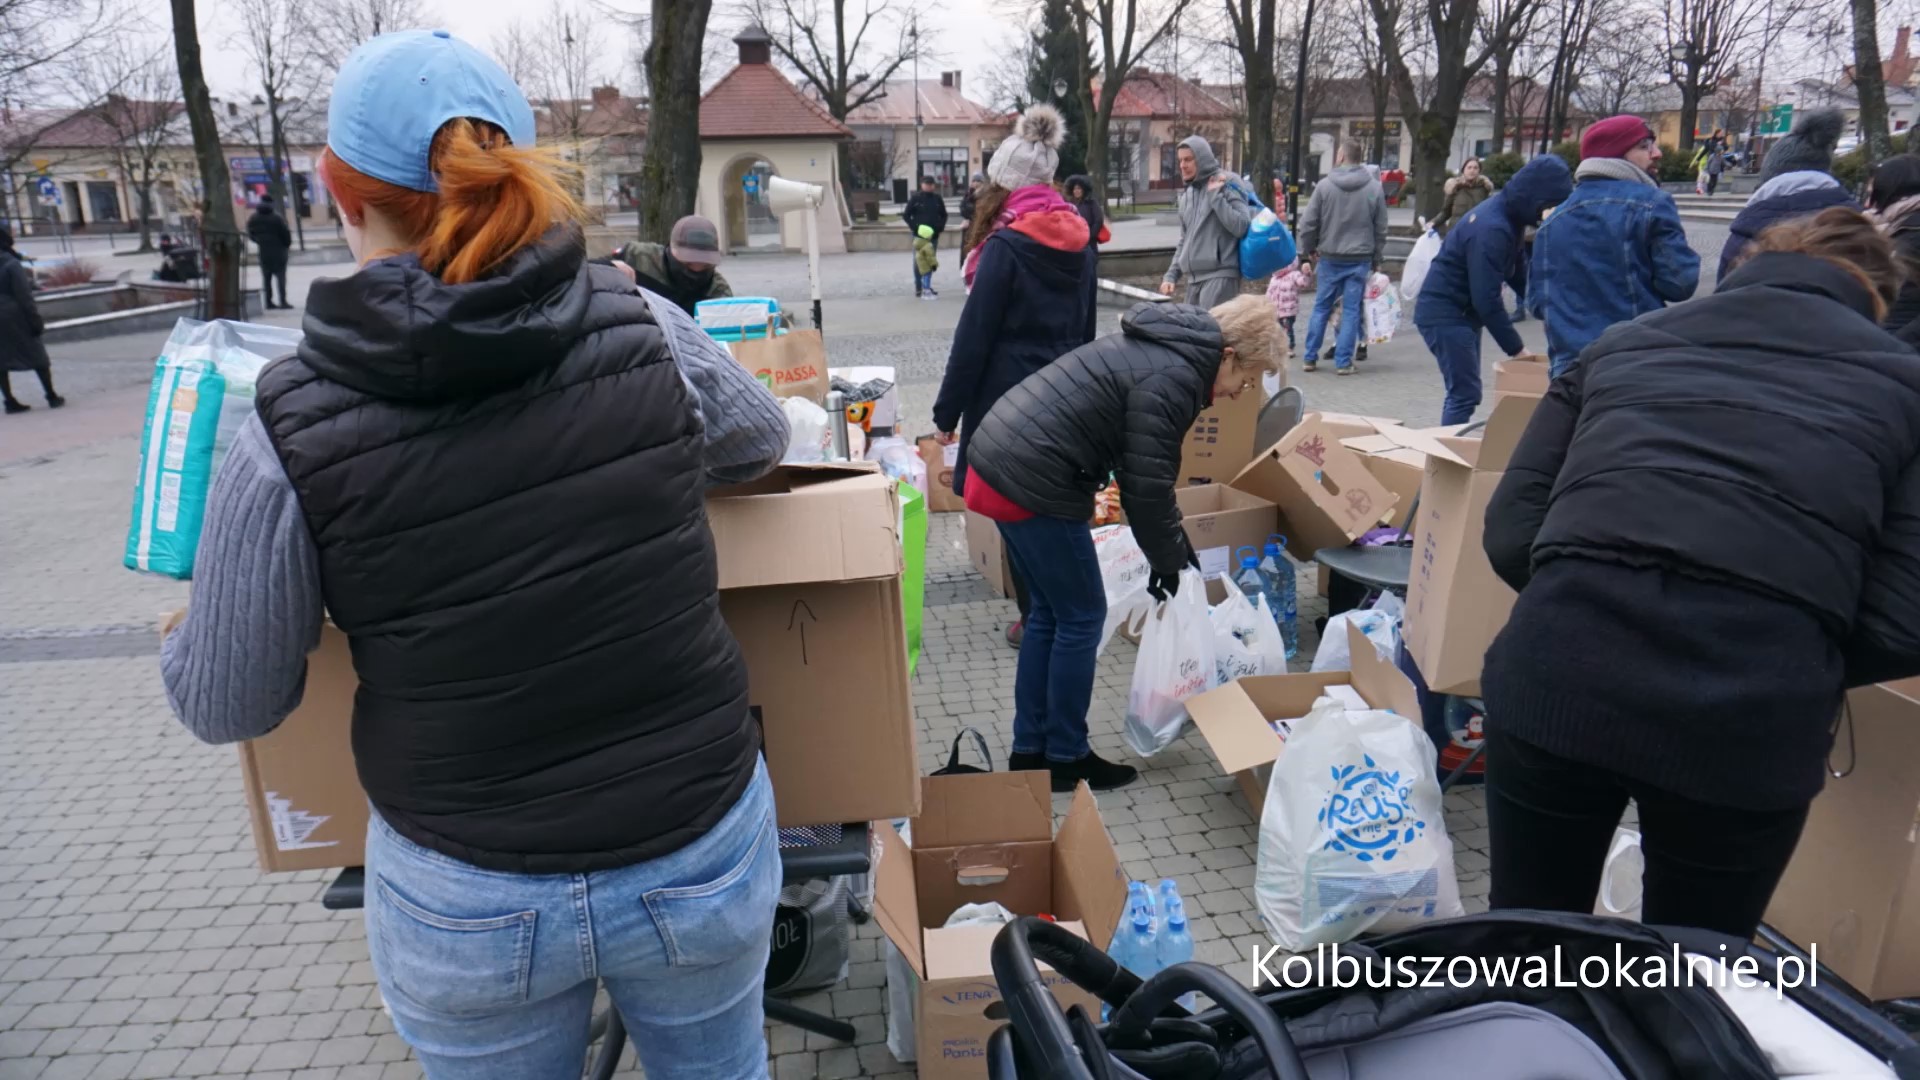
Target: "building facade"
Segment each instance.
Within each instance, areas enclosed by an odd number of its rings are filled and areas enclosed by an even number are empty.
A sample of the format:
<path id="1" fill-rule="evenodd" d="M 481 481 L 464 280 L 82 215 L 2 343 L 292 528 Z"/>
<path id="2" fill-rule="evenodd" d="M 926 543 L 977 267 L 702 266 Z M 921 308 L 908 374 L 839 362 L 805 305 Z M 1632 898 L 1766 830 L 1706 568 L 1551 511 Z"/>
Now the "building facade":
<path id="1" fill-rule="evenodd" d="M 853 191 L 884 191 L 889 198 L 900 199 L 904 191 L 917 190 L 919 178 L 932 177 L 943 196 L 962 196 L 973 173 L 983 171 L 994 150 L 1010 131 L 1012 120 L 966 97 L 962 91 L 962 71 L 948 71 L 933 79 L 888 80 L 878 96 L 850 112 L 845 123 L 855 137 L 851 152 L 853 175 L 848 179 Z"/>

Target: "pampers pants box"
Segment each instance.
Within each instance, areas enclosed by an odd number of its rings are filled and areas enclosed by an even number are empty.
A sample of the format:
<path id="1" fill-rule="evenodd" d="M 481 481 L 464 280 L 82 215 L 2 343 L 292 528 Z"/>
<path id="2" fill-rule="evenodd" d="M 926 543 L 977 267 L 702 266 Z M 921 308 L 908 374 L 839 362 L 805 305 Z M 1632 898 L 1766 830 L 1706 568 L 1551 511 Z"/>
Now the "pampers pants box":
<path id="1" fill-rule="evenodd" d="M 882 849 L 875 872 L 874 917 L 916 977 L 916 1064 L 922 1080 L 976 1080 L 987 1076 L 986 1041 L 1006 1020 L 1006 1011 L 989 962 L 997 926 L 945 926 L 950 916 L 963 905 L 997 902 L 1016 915 L 1046 915 L 1105 949 L 1125 905 L 1127 882 L 1090 790 L 1082 782 L 1056 835 L 1050 781 L 1046 772 L 940 775 L 923 779 L 922 812 L 910 822 L 911 848 L 886 821 L 875 822 Z M 1062 1010 L 1078 1003 L 1097 1016 L 1096 998 L 1042 966 Z"/>
<path id="2" fill-rule="evenodd" d="M 761 727 L 782 828 L 911 817 L 921 808 L 901 587 L 900 510 L 894 482 L 868 463 L 782 467 L 760 481 L 711 493 L 707 510 L 718 553 L 722 613 L 742 648 L 748 668 L 750 706 Z M 353 763 L 350 734 L 355 678 L 344 633 L 329 624 L 311 657 L 302 704 L 273 733 L 238 748 L 262 868 L 271 872 L 362 865 L 368 809 Z"/>

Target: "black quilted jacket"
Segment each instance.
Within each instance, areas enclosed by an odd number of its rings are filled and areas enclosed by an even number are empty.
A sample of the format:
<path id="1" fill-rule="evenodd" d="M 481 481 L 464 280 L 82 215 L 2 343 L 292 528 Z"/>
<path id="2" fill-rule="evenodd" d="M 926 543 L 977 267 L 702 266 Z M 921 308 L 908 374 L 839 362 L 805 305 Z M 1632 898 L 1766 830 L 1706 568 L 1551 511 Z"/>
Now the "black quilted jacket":
<path id="1" fill-rule="evenodd" d="M 1142 303 L 1122 316 L 1122 335 L 1101 337 L 1064 355 L 1013 387 L 993 406 L 974 432 L 969 456 L 971 467 L 1005 498 L 1034 514 L 1071 520 L 1091 519 L 1094 493 L 1116 472 L 1127 518 L 1145 555 L 1157 573 L 1176 574 L 1192 555 L 1173 496 L 1184 438 L 1200 412 L 1208 405 L 1225 344 L 1217 323 L 1204 309 L 1187 305 Z"/>

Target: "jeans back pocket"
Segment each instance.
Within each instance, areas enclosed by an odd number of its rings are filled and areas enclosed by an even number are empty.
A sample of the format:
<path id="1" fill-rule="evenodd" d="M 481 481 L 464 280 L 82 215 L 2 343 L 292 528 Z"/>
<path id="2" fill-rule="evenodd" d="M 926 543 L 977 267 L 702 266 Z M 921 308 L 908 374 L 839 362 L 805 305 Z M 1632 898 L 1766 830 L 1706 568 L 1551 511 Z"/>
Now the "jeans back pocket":
<path id="1" fill-rule="evenodd" d="M 376 877 L 375 947 L 383 954 L 379 965 L 383 979 L 415 1005 L 443 1014 L 485 1014 L 525 1004 L 528 993 L 537 916 L 532 910 L 484 918 L 456 918 L 434 912 L 405 897 L 383 877 Z"/>
<path id="2" fill-rule="evenodd" d="M 699 885 L 653 889 L 642 894 L 664 944 L 670 966 L 684 968 L 711 967 L 737 959 L 745 950 L 768 950 L 781 878 L 776 832 L 769 812 L 745 853 L 715 879 Z"/>

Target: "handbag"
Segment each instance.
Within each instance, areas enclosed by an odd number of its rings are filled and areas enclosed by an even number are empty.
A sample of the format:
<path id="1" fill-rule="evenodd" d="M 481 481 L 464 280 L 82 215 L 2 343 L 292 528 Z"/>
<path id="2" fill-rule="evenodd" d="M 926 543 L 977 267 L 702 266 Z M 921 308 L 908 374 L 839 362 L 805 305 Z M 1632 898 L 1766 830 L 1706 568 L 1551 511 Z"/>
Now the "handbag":
<path id="1" fill-rule="evenodd" d="M 1228 183 L 1255 211 L 1247 233 L 1239 241 L 1239 256 L 1241 276 L 1248 279 L 1265 278 L 1289 265 L 1296 257 L 1295 241 L 1286 224 L 1270 209 L 1265 206 L 1249 186 L 1237 177 Z"/>
<path id="2" fill-rule="evenodd" d="M 993 771 L 991 754 L 986 740 L 976 729 L 969 727 L 963 729 L 955 738 L 948 764 L 929 775 L 936 776 L 989 773 Z M 961 745 L 970 735 L 980 757 L 985 764 L 984 768 L 960 763 Z"/>

